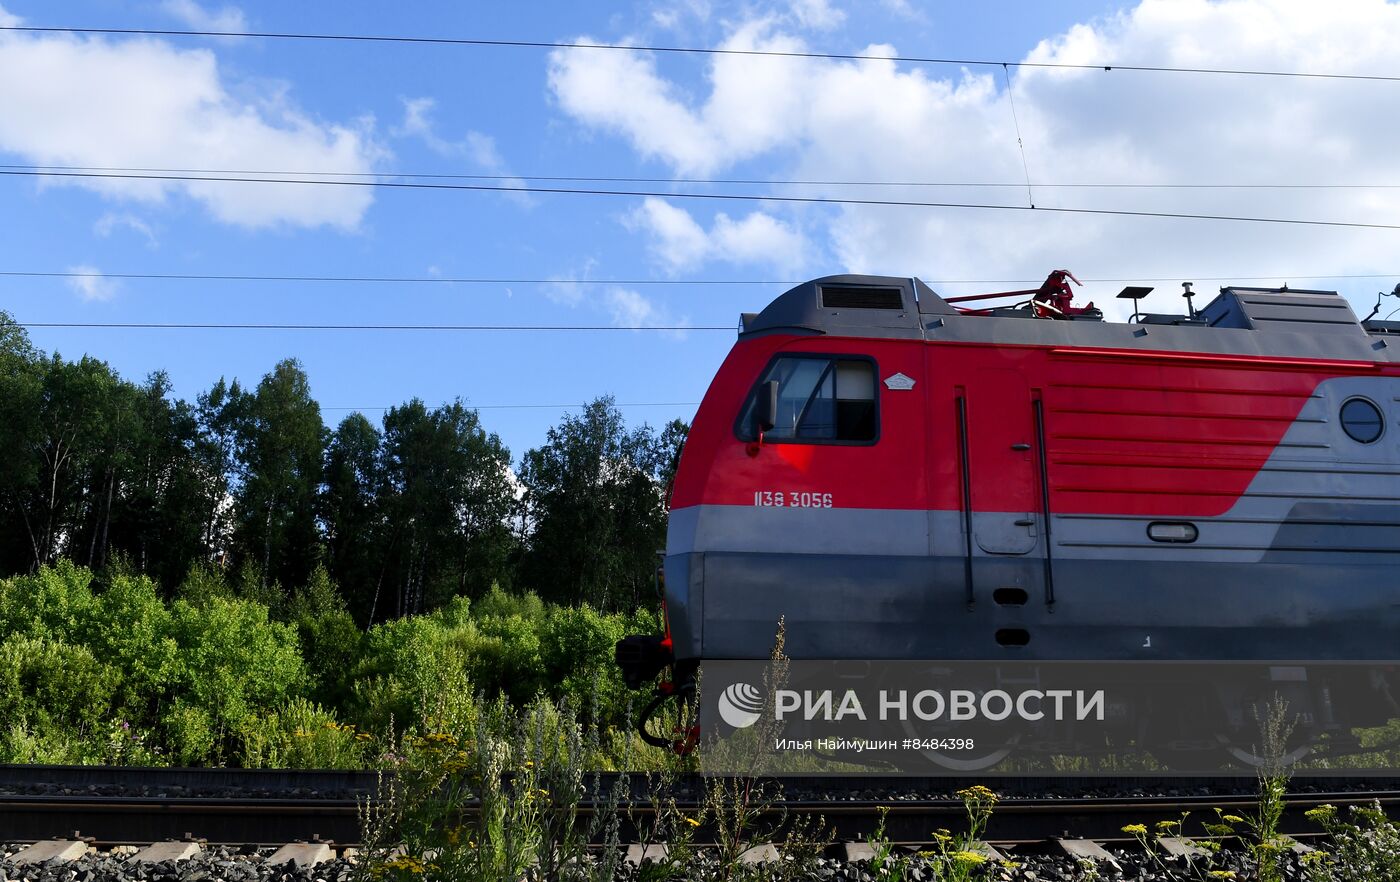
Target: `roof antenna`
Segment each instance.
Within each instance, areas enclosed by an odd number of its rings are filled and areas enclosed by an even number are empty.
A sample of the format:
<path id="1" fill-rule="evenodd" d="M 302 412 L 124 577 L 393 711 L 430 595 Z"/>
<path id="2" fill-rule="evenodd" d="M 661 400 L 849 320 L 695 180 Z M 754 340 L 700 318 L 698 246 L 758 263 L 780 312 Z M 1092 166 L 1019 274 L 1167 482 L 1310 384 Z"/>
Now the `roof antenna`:
<path id="1" fill-rule="evenodd" d="M 1187 300 L 1188 308 L 1188 317 L 1193 319 L 1197 316 L 1192 299 L 1195 293 L 1192 290 L 1193 282 L 1183 282 L 1181 284 L 1184 290 L 1183 297 Z"/>

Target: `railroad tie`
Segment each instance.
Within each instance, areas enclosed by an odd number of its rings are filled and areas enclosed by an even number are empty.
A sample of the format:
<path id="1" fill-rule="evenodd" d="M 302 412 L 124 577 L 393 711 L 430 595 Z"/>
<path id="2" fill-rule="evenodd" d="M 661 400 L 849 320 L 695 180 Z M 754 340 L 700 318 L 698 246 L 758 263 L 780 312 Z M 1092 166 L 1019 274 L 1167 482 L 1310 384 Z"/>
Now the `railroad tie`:
<path id="1" fill-rule="evenodd" d="M 268 864 L 275 866 L 290 862 L 300 869 L 306 867 L 333 860 L 335 856 L 331 847 L 325 843 L 303 843 L 284 844 L 267 859 Z"/>
<path id="2" fill-rule="evenodd" d="M 1196 845 L 1189 838 L 1172 836 L 1161 836 L 1156 839 L 1157 844 L 1170 856 L 1175 857 L 1197 858 L 1208 855 L 1207 850 Z"/>
<path id="3" fill-rule="evenodd" d="M 46 840 L 32 844 L 12 856 L 11 862 L 17 865 L 36 864 L 51 860 L 65 863 L 84 857 L 92 848 L 87 842 L 80 840 Z"/>
<path id="4" fill-rule="evenodd" d="M 1058 838 L 1055 841 L 1062 851 L 1070 857 L 1079 860 L 1088 860 L 1096 862 L 1106 862 L 1118 867 L 1118 862 L 1114 856 L 1103 848 L 1100 844 L 1091 840 Z"/>
<path id="5" fill-rule="evenodd" d="M 638 844 L 628 845 L 625 856 L 625 863 L 639 867 L 644 860 L 650 860 L 656 863 L 665 861 L 668 856 L 668 848 L 665 844 L 651 843 L 646 845 Z"/>
<path id="6" fill-rule="evenodd" d="M 144 863 L 157 863 L 165 861 L 181 861 L 197 856 L 203 851 L 199 843 L 190 841 L 165 841 L 152 844 L 131 854 L 130 861 Z"/>
<path id="7" fill-rule="evenodd" d="M 772 843 L 752 846 L 741 853 L 739 857 L 740 862 L 747 864 L 758 864 L 775 862 L 779 860 L 778 850 Z"/>

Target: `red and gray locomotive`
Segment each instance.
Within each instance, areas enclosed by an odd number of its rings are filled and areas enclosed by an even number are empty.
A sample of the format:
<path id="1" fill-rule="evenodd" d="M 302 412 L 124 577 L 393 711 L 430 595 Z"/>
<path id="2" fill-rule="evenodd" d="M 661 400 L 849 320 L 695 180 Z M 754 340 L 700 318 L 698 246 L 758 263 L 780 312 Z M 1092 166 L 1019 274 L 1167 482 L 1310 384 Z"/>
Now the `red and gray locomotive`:
<path id="1" fill-rule="evenodd" d="M 778 617 L 785 618 L 787 654 L 796 659 L 1124 660 L 1390 660 L 1400 652 L 1400 322 L 1360 320 L 1344 298 L 1330 291 L 1224 287 L 1209 304 L 1181 315 L 1139 313 L 1129 323 L 1106 322 L 1099 310 L 1071 302 L 1068 273 L 1059 270 L 1020 302 L 941 297 L 918 279 L 841 275 L 804 282 L 741 321 L 739 336 L 699 406 L 675 476 L 664 566 L 665 635 L 627 638 L 617 649 L 629 685 L 640 686 L 670 667 L 661 695 L 684 691 L 702 659 L 766 659 Z M 1124 289 L 1135 305 L 1147 289 Z"/>

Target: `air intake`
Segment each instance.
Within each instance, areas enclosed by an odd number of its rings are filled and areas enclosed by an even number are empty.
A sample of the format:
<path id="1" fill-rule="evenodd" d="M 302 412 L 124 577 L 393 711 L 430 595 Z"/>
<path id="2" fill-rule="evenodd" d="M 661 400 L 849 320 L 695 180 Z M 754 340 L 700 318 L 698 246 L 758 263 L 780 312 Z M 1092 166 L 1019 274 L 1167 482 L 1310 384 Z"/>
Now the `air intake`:
<path id="1" fill-rule="evenodd" d="M 902 291 L 898 288 L 876 287 L 860 287 L 848 286 L 832 287 L 822 286 L 821 291 L 821 302 L 824 309 L 872 309 L 899 310 L 903 309 Z"/>

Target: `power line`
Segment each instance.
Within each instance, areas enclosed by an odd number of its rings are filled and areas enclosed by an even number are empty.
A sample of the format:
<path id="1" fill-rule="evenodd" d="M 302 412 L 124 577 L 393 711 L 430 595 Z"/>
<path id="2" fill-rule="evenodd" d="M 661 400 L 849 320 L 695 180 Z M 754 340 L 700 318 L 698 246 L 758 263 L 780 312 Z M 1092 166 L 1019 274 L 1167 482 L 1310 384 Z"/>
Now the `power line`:
<path id="1" fill-rule="evenodd" d="M 749 279 L 592 279 L 568 278 L 397 276 L 266 275 L 173 273 L 0 270 L 0 278 L 100 278 L 122 280 L 318 283 L 515 285 L 713 286 L 796 286 L 801 280 Z M 1226 276 L 1209 276 L 1187 273 L 1176 276 L 1094 278 L 1086 276 L 1080 280 L 1087 283 L 1173 282 L 1183 280 L 1199 282 L 1235 282 L 1243 280 L 1261 281 L 1390 279 L 1400 277 L 1400 271 L 1386 273 L 1350 274 L 1309 273 L 1273 274 L 1238 273 Z M 971 284 L 984 285 L 1003 284 L 1028 284 L 1040 282 L 1044 278 L 1013 278 L 945 279 L 919 277 L 928 285 Z"/>
<path id="2" fill-rule="evenodd" d="M 720 280 L 622 279 L 531 278 L 446 277 L 430 276 L 351 276 L 208 274 L 88 272 L 72 271 L 0 271 L 0 277 L 69 278 L 88 278 L 98 275 L 103 278 L 133 280 L 227 281 L 250 282 L 308 282 L 429 284 L 528 285 L 617 285 L 621 286 L 752 285 L 792 285 L 797 283 L 780 280 Z"/>
<path id="3" fill-rule="evenodd" d="M 62 171 L 98 172 L 121 172 L 145 174 L 203 175 L 305 176 L 386 179 L 525 181 L 596 183 L 651 183 L 662 184 L 807 186 L 1019 189 L 1025 186 L 1024 181 L 933 181 L 785 179 L 603 176 L 591 175 L 465 174 L 407 172 L 354 172 L 330 171 L 227 169 L 1 164 L 0 169 L 22 170 L 43 173 Z M 1177 190 L 1233 190 L 1400 189 L 1400 183 L 1224 183 L 1082 182 L 1045 183 L 1036 182 L 1034 187 L 1056 189 L 1154 189 Z M 294 179 L 284 183 L 302 183 Z"/>
<path id="4" fill-rule="evenodd" d="M 18 326 L 26 328 L 102 329 L 205 330 L 373 331 L 545 332 L 638 331 L 735 331 L 737 326 L 695 326 L 679 325 L 657 326 L 573 325 L 439 325 L 417 324 L 352 324 L 174 323 L 139 322 L 14 322 Z"/>
<path id="5" fill-rule="evenodd" d="M 475 405 L 463 401 L 463 407 L 473 410 L 524 409 L 556 409 L 582 407 L 587 405 L 580 403 L 554 404 L 497 404 Z M 696 407 L 700 402 L 642 402 L 640 403 L 614 403 L 610 406 L 621 408 L 665 407 Z M 319 410 L 340 412 L 351 411 L 384 411 L 400 405 L 390 406 L 355 407 L 347 406 L 321 406 Z"/>
<path id="6" fill-rule="evenodd" d="M 908 200 L 680 192 L 586 188 L 537 187 L 438 183 L 309 179 L 293 181 L 273 178 L 242 176 L 233 177 L 77 172 L 42 172 L 0 169 L 0 175 L 171 181 L 311 185 L 423 190 L 499 192 L 627 197 L 653 197 L 679 199 L 898 207 L 909 207 L 1054 213 L 1094 216 L 1132 217 L 1382 230 L 1400 230 L 1400 224 L 1385 224 L 1293 218 L 1134 210 L 1016 205 Z"/>
<path id="7" fill-rule="evenodd" d="M 851 53 L 686 47 L 639 44 L 616 44 L 522 40 L 347 34 L 118 28 L 14 26 L 0 26 L 0 31 L 127 36 L 201 37 L 235 37 L 265 39 L 485 47 L 642 52 L 718 56 L 771 57 L 777 58 L 899 62 L 938 65 L 971 66 L 1001 66 L 1023 68 L 1146 72 L 1391 82 L 1400 81 L 1400 76 L 1298 71 L 1089 63 L 1044 62 L 916 56 L 897 56 Z"/>

